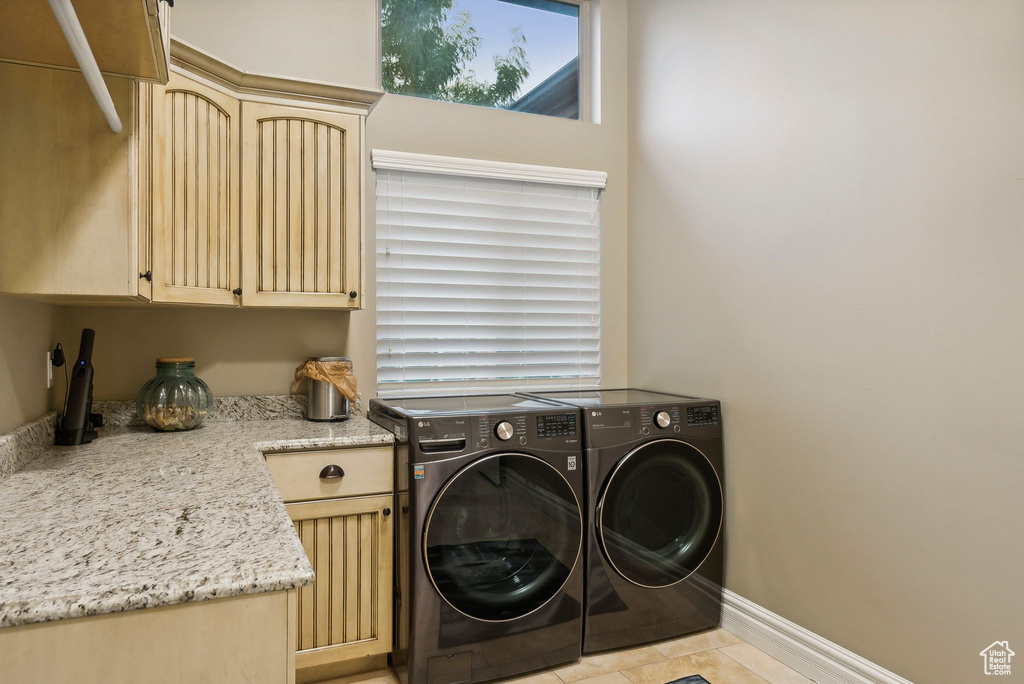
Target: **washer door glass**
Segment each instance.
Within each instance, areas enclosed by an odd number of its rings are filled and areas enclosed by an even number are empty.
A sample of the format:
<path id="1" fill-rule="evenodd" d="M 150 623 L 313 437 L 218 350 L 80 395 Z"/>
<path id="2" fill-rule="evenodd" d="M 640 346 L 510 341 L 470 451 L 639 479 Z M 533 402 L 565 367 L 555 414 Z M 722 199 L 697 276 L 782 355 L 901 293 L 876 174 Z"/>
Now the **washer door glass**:
<path id="1" fill-rule="evenodd" d="M 560 592 L 577 560 L 583 542 L 580 504 L 567 480 L 555 468 L 537 457 L 520 454 L 497 454 L 477 460 L 454 475 L 438 495 L 428 515 L 423 538 L 427 570 L 441 597 L 459 612 L 479 620 L 500 621 L 518 618 L 539 608 Z"/>
<path id="2" fill-rule="evenodd" d="M 646 587 L 664 587 L 681 581 L 693 572 L 709 554 L 718 536 L 723 516 L 722 492 L 719 479 L 709 460 L 696 448 L 677 440 L 659 440 L 639 447 L 625 456 L 613 470 L 608 479 L 598 506 L 598 531 L 605 554 L 618 573 L 631 582 Z"/>

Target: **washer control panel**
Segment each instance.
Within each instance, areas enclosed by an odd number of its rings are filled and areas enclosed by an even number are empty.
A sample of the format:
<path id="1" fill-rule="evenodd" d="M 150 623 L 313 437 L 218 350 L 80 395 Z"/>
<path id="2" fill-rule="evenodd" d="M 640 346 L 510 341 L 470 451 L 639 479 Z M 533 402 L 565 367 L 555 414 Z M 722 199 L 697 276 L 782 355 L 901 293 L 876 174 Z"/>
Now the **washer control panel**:
<path id="1" fill-rule="evenodd" d="M 577 436 L 577 430 L 578 412 L 571 412 L 569 413 L 563 413 L 547 415 L 542 415 L 537 417 L 537 436 L 542 439 L 569 436 L 573 437 Z"/>
<path id="2" fill-rule="evenodd" d="M 508 421 L 500 421 L 495 427 L 495 436 L 502 441 L 508 441 L 514 436 L 515 430 L 512 424 Z"/>
<path id="3" fill-rule="evenodd" d="M 471 446 L 479 449 L 511 443 L 525 444 L 529 441 L 528 436 L 529 415 L 525 414 L 516 414 L 512 415 L 489 415 L 473 416 L 471 420 L 475 426 L 474 440 Z"/>
<path id="4" fill-rule="evenodd" d="M 517 447 L 534 447 L 545 450 L 579 449 L 581 440 L 578 412 L 556 408 L 550 413 L 494 414 L 456 416 L 446 415 L 410 419 L 410 441 L 418 446 L 421 457 L 439 459 L 487 449 Z"/>

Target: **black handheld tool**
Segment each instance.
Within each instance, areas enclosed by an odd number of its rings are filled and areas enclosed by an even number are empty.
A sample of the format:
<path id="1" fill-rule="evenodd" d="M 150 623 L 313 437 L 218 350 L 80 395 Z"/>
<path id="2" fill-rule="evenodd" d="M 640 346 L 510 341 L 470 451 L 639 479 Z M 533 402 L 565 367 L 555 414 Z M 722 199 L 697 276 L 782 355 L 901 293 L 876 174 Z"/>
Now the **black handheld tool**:
<path id="1" fill-rule="evenodd" d="M 93 385 L 93 367 L 91 362 L 95 336 L 95 330 L 87 328 L 82 330 L 82 335 L 78 358 L 71 370 L 70 383 L 63 413 L 58 422 L 55 443 L 59 445 L 76 445 L 90 442 L 98 436 L 95 428 L 102 425 L 101 415 L 91 413 Z"/>

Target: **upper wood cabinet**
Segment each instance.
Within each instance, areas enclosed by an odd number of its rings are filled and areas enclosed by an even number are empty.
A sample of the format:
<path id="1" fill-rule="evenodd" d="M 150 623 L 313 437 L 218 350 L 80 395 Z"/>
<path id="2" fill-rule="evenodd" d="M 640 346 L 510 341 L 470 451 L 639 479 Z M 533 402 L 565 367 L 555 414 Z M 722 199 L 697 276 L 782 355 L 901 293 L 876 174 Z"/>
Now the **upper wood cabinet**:
<path id="1" fill-rule="evenodd" d="M 108 87 L 126 125 L 120 134 L 110 133 L 80 73 L 0 62 L 0 234 L 0 292 L 57 301 L 152 301 L 177 304 L 358 309 L 361 305 L 361 233 L 365 118 L 383 92 L 243 72 L 185 44 L 173 42 L 169 81 L 164 85 L 107 77 Z"/>
<path id="2" fill-rule="evenodd" d="M 55 301 L 127 301 L 148 299 L 148 282 L 138 276 L 147 269 L 148 246 L 138 243 L 147 233 L 139 230 L 138 159 L 139 124 L 136 106 L 136 84 L 129 79 L 106 78 L 113 101 L 124 120 L 124 129 L 118 134 L 111 133 L 80 72 L 0 62 L 0 293 L 35 297 Z"/>
<path id="3" fill-rule="evenodd" d="M 73 6 L 98 66 L 104 74 L 165 83 L 169 73 L 169 48 L 168 3 L 161 0 L 74 0 Z M 77 63 L 48 3 L 41 0 L 10 0 L 0 3 L 0 59 L 38 65 L 77 68 Z"/>
<path id="4" fill-rule="evenodd" d="M 244 278 L 243 303 L 247 306 L 300 306 L 358 308 L 360 299 L 361 118 L 355 115 L 260 103 L 245 102 L 242 106 L 243 151 L 242 158 L 242 210 Z"/>
<path id="5" fill-rule="evenodd" d="M 153 301 L 252 307 L 324 307 L 355 310 L 361 307 L 361 265 L 363 128 L 366 115 L 382 93 L 326 84 L 244 73 L 183 44 L 175 43 L 171 79 L 167 86 L 143 86 L 143 100 L 150 99 L 152 110 L 152 144 L 151 216 L 141 222 L 152 238 Z"/>
<path id="6" fill-rule="evenodd" d="M 151 185 L 143 190 L 151 195 L 151 213 L 142 230 L 152 235 L 152 284 L 154 301 L 236 305 L 240 301 L 232 291 L 240 286 L 239 186 L 239 100 L 176 71 L 166 86 L 155 86 L 144 96 L 143 107 L 152 107 L 152 166 Z"/>

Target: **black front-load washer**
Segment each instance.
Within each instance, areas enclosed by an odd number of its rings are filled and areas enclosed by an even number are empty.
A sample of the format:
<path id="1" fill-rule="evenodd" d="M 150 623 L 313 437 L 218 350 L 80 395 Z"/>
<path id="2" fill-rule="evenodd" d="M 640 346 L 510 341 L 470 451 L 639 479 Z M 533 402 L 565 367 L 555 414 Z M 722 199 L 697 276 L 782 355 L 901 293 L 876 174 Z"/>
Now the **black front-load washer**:
<path id="1" fill-rule="evenodd" d="M 583 608 L 584 489 L 579 410 L 558 404 L 509 394 L 501 395 L 371 400 L 370 418 L 396 435 L 396 545 L 395 642 L 391 660 L 403 684 L 451 684 L 499 679 L 571 662 L 580 658 Z"/>
<path id="2" fill-rule="evenodd" d="M 724 500 L 721 409 L 718 401 L 631 389 L 537 393 L 529 396 L 557 401 L 582 410 L 588 498 L 587 509 L 586 594 L 583 653 L 587 653 L 653 642 L 717 626 L 721 618 Z"/>

